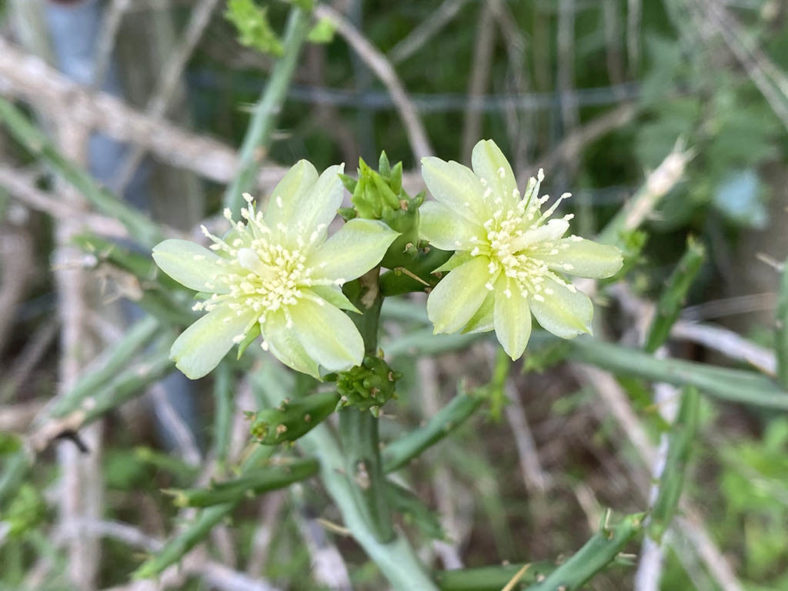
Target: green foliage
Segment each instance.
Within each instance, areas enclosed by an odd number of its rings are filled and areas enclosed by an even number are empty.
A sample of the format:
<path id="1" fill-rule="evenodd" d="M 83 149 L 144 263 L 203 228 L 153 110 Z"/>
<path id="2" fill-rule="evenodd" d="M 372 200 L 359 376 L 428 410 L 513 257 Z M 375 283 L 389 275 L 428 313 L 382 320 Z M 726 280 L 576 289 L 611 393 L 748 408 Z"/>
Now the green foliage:
<path id="1" fill-rule="evenodd" d="M 769 422 L 760 441 L 742 441 L 726 445 L 721 451 L 724 462 L 720 489 L 725 500 L 724 519 L 720 522 L 719 535 L 731 543 L 737 541 L 743 544 L 743 572 L 749 580 L 767 588 L 779 589 L 785 581 L 784 569 L 788 554 L 788 540 L 785 535 L 785 524 L 788 517 L 788 422 L 784 417 Z"/>
<path id="2" fill-rule="evenodd" d="M 0 432 L 0 456 L 3 456 L 15 453 L 21 449 L 22 443 L 19 437 L 11 433 Z"/>
<path id="3" fill-rule="evenodd" d="M 321 19 L 316 23 L 308 33 L 307 40 L 312 43 L 323 44 L 329 43 L 334 39 L 335 29 L 332 23 L 326 19 Z"/>
<path id="4" fill-rule="evenodd" d="M 659 227 L 665 230 L 689 223 L 701 208 L 711 206 L 732 224 L 744 227 L 763 227 L 766 221 L 764 204 L 767 194 L 758 169 L 762 163 L 777 156 L 777 130 L 779 126 L 767 106 L 753 99 L 751 86 L 709 64 L 712 59 L 708 54 L 655 35 L 649 35 L 646 44 L 652 66 L 644 78 L 641 99 L 647 114 L 647 121 L 638 129 L 635 146 L 639 161 L 649 168 L 656 167 L 678 138 L 697 137 L 696 145 L 700 152 L 685 184 L 677 188 L 666 200 L 661 210 Z M 665 88 L 690 88 L 690 93 L 674 90 L 677 95 L 670 100 L 664 100 Z"/>
<path id="5" fill-rule="evenodd" d="M 229 0 L 224 16 L 237 28 L 239 35 L 238 39 L 241 44 L 255 49 L 263 53 L 267 53 L 276 56 L 282 56 L 284 52 L 282 43 L 269 23 L 267 11 L 267 7 L 259 7 L 254 0 Z"/>
<path id="6" fill-rule="evenodd" d="M 24 483 L 19 489 L 8 505 L 7 509 L 0 512 L 0 522 L 4 522 L 8 528 L 8 535 L 12 537 L 19 537 L 31 531 L 44 520 L 47 509 L 46 503 L 38 490 L 30 484 Z"/>

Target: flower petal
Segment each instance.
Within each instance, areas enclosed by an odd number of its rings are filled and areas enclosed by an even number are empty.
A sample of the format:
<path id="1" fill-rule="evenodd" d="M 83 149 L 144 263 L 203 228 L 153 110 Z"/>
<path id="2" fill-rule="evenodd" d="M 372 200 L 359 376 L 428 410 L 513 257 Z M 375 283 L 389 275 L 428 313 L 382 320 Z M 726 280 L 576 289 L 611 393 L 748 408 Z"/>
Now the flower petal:
<path id="1" fill-rule="evenodd" d="M 225 293 L 229 290 L 225 286 L 216 281 L 218 275 L 226 273 L 225 260 L 209 250 L 195 243 L 183 240 L 173 239 L 168 239 L 155 246 L 152 253 L 153 258 L 159 268 L 176 281 L 193 290 L 205 292 Z"/>
<path id="2" fill-rule="evenodd" d="M 446 273 L 468 262 L 474 258 L 468 251 L 458 251 L 451 255 L 447 261 L 432 271 L 432 273 Z"/>
<path id="3" fill-rule="evenodd" d="M 551 269 L 583 277 L 594 278 L 605 278 L 613 276 L 621 269 L 623 262 L 622 255 L 619 249 L 611 245 L 601 244 L 575 236 L 559 241 L 554 249 L 551 249 L 543 254 L 534 254 L 535 257 L 547 263 Z"/>
<path id="4" fill-rule="evenodd" d="M 485 285 L 496 278 L 490 276 L 488 268 L 489 261 L 487 257 L 479 256 L 453 270 L 437 284 L 428 297 L 427 306 L 428 317 L 433 324 L 436 333 L 450 333 L 459 331 L 467 324 L 479 309 L 489 292 Z"/>
<path id="5" fill-rule="evenodd" d="M 299 300 L 297 304 L 291 307 L 292 329 L 309 356 L 329 371 L 338 371 L 345 370 L 362 362 L 364 353 L 364 346 L 361 335 L 348 316 L 335 307 L 324 302 L 305 297 Z"/>
<path id="6" fill-rule="evenodd" d="M 309 288 L 312 292 L 330 304 L 340 309 L 354 312 L 361 314 L 360 310 L 347 298 L 338 286 L 332 286 L 316 285 Z"/>
<path id="7" fill-rule="evenodd" d="M 315 278 L 347 281 L 361 276 L 380 262 L 389 247 L 399 234 L 388 227 L 385 223 L 375 220 L 357 218 L 349 221 L 323 244 L 311 252 L 306 263 L 309 268 L 313 269 Z"/>
<path id="8" fill-rule="evenodd" d="M 176 363 L 176 367 L 190 379 L 197 379 L 204 376 L 214 369 L 240 336 L 244 335 L 246 330 L 254 320 L 256 314 L 251 310 L 240 314 L 226 306 L 220 306 L 199 319 L 185 330 L 176 340 L 171 347 L 170 356 Z"/>
<path id="9" fill-rule="evenodd" d="M 548 277 L 545 277 L 541 292 L 542 302 L 535 297 L 530 298 L 531 311 L 542 327 L 552 333 L 562 338 L 571 338 L 581 333 L 592 333 L 591 322 L 593 314 L 593 306 L 590 300 L 586 295 L 579 291 L 572 292 L 569 288 Z"/>
<path id="10" fill-rule="evenodd" d="M 479 178 L 468 168 L 454 161 L 447 162 L 435 157 L 424 157 L 422 161 L 422 174 L 426 185 L 435 199 L 459 215 L 474 223 L 481 223 L 490 217 L 489 212 L 483 200 L 484 188 Z"/>
<path id="11" fill-rule="evenodd" d="M 494 141 L 490 140 L 481 140 L 474 147 L 472 153 L 472 161 L 473 171 L 486 182 L 488 187 L 492 190 L 494 197 L 501 199 L 507 205 L 514 206 L 520 198 L 515 177 L 508 161 Z"/>
<path id="12" fill-rule="evenodd" d="M 317 362 L 310 357 L 292 329 L 287 326 L 286 315 L 282 309 L 274 313 L 268 314 L 261 328 L 265 342 L 271 353 L 283 363 L 291 368 L 319 379 L 319 371 Z"/>
<path id="13" fill-rule="evenodd" d="M 515 282 L 502 275 L 496 283 L 495 294 L 494 325 L 497 338 L 508 355 L 514 360 L 522 356 L 530 337 L 532 325 L 530 308 L 528 302 Z"/>
<path id="14" fill-rule="evenodd" d="M 494 310 L 495 294 L 493 291 L 489 291 L 486 297 L 477 311 L 461 331 L 465 334 L 487 332 L 494 329 Z"/>
<path id="15" fill-rule="evenodd" d="M 318 178 L 318 174 L 314 166 L 306 160 L 302 159 L 292 166 L 276 186 L 271 194 L 265 209 L 264 219 L 269 227 L 275 229 L 280 223 L 285 227 L 291 227 L 300 214 L 299 210 L 308 195 L 312 193 L 315 184 Z"/>
<path id="16" fill-rule="evenodd" d="M 344 170 L 344 164 L 331 166 L 324 171 L 317 180 L 309 193 L 303 196 L 295 206 L 293 222 L 292 226 L 305 238 L 315 241 L 317 237 L 310 237 L 314 231 L 318 230 L 319 242 L 326 236 L 328 226 L 336 216 L 338 210 L 342 203 L 344 187 L 339 176 Z"/>
<path id="17" fill-rule="evenodd" d="M 480 226 L 454 214 L 451 209 L 441 203 L 429 201 L 420 207 L 420 218 L 419 233 L 420 237 L 427 240 L 435 247 L 445 250 L 470 250 L 474 248 L 483 232 Z"/>

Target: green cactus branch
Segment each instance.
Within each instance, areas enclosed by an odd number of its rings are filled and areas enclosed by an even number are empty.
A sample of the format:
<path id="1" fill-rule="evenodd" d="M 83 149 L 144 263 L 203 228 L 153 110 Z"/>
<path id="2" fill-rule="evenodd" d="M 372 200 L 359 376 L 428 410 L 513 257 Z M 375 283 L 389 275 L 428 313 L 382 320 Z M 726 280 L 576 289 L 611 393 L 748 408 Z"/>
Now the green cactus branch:
<path id="1" fill-rule="evenodd" d="M 437 591 L 437 587 L 429 576 L 407 540 L 397 532 L 391 541 L 381 542 L 358 504 L 346 471 L 347 462 L 335 439 L 325 425 L 319 425 L 296 442 L 302 451 L 319 459 L 321 465 L 320 476 L 330 496 L 340 511 L 344 525 L 378 567 L 396 591 Z M 276 405 L 292 394 L 292 377 L 271 362 L 266 362 L 254 376 L 254 380 L 263 391 L 270 405 Z"/>
<path id="2" fill-rule="evenodd" d="M 788 393 L 770 379 L 755 372 L 711 366 L 706 364 L 674 359 L 657 359 L 647 353 L 590 338 L 579 337 L 569 343 L 568 357 L 573 360 L 591 364 L 613 372 L 681 386 L 688 385 L 695 386 L 705 394 L 724 400 L 778 410 L 788 411 Z"/>
<path id="3" fill-rule="evenodd" d="M 182 559 L 186 553 L 203 540 L 208 537 L 213 528 L 228 516 L 240 502 L 240 497 L 235 500 L 221 504 L 211 506 L 201 510 L 194 519 L 190 521 L 179 531 L 165 543 L 164 547 L 153 556 L 148 559 L 133 573 L 133 577 L 137 579 L 151 578 L 159 574 L 168 567 Z M 270 457 L 275 448 L 270 446 L 256 446 L 243 463 L 241 467 L 241 475 L 251 470 Z"/>
<path id="4" fill-rule="evenodd" d="M 688 292 L 706 257 L 705 246 L 691 237 L 687 240 L 687 248 L 671 276 L 657 303 L 656 314 L 647 334 L 644 350 L 650 353 L 655 352 L 666 340 L 673 325 L 678 318 Z"/>
<path id="5" fill-rule="evenodd" d="M 394 441 L 386 446 L 383 453 L 384 469 L 386 473 L 400 469 L 427 449 L 442 440 L 463 424 L 481 405 L 485 398 L 477 392 L 466 393 L 461 384 L 458 388 L 458 394 L 423 426 Z"/>
<path id="6" fill-rule="evenodd" d="M 603 525 L 601 531 L 594 535 L 580 550 L 559 566 L 543 580 L 526 588 L 526 591 L 573 591 L 581 588 L 583 584 L 614 561 L 630 541 L 642 530 L 644 514 L 636 514 L 627 516 L 617 525 L 611 528 Z"/>
<path id="7" fill-rule="evenodd" d="M 788 259 L 783 264 L 777 304 L 776 317 L 775 347 L 777 362 L 777 375 L 779 381 L 784 388 L 788 389 Z"/>
<path id="8" fill-rule="evenodd" d="M 659 542 L 672 521 L 677 509 L 683 488 L 688 464 L 696 438 L 699 420 L 699 393 L 695 387 L 685 387 L 681 394 L 681 404 L 676 418 L 671 428 L 668 451 L 658 488 L 658 494 L 653 506 L 648 520 L 647 531 L 651 538 Z"/>
<path id="9" fill-rule="evenodd" d="M 318 472 L 319 465 L 316 459 L 308 458 L 307 459 L 278 463 L 247 471 L 241 476 L 237 478 L 212 484 L 209 488 L 169 490 L 165 492 L 174 496 L 175 505 L 181 507 L 205 507 L 227 503 L 237 503 L 244 499 L 270 491 L 286 487 L 293 483 L 308 479 Z"/>

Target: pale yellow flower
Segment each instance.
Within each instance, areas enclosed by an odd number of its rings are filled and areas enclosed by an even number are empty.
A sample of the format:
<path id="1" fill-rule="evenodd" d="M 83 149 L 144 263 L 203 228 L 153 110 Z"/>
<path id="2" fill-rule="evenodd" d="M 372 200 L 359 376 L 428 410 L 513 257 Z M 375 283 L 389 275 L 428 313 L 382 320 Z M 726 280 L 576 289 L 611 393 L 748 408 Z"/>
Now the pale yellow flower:
<path id="1" fill-rule="evenodd" d="M 592 302 L 565 278 L 565 274 L 596 278 L 611 277 L 622 267 L 622 257 L 618 249 L 573 236 L 565 237 L 572 214 L 550 219 L 558 205 L 568 194 L 563 195 L 543 212 L 542 207 L 550 198 L 537 196 L 544 172 L 530 180 L 522 197 L 509 163 L 493 140 L 483 140 L 475 145 L 472 155 L 472 170 L 456 162 L 430 157 L 422 159 L 422 172 L 427 187 L 437 201 L 425 203 L 421 209 L 420 236 L 438 248 L 456 252 L 439 271 L 450 271 L 430 293 L 427 304 L 429 317 L 438 333 L 494 331 L 507 353 L 515 360 L 523 354 L 531 333 L 531 314 L 547 330 L 562 338 L 569 338 L 591 330 Z"/>
<path id="2" fill-rule="evenodd" d="M 183 332 L 172 346 L 171 354 L 178 368 L 191 379 L 202 377 L 212 370 L 233 346 L 261 332 L 263 347 L 293 369 L 318 377 L 320 365 L 327 371 L 341 371 L 361 363 L 364 353 L 362 338 L 351 320 L 342 310 L 356 310 L 340 290 L 343 284 L 362 275 L 378 264 L 397 234 L 381 222 L 367 219 L 352 219 L 332 236 L 327 236 L 328 225 L 334 218 L 342 200 L 341 166 L 332 166 L 320 176 L 309 162 L 302 160 L 293 166 L 274 190 L 265 212 L 257 211 L 251 197 L 246 195 L 247 205 L 241 212 L 243 221 L 233 221 L 229 210 L 224 213 L 233 226 L 223 239 L 204 231 L 213 243 L 209 250 L 185 240 L 167 240 L 154 247 L 153 257 L 159 267 L 178 282 L 206 295 L 194 308 L 208 313 Z"/>

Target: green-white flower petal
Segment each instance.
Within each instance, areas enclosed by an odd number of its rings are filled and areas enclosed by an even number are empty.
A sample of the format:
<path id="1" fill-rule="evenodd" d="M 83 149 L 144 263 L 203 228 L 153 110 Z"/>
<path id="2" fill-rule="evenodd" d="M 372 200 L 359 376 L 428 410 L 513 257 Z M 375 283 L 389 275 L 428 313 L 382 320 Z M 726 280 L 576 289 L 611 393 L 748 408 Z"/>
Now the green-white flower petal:
<path id="1" fill-rule="evenodd" d="M 462 333 L 476 333 L 487 332 L 494 329 L 494 311 L 495 293 L 491 291 L 487 295 L 479 308 L 464 327 Z"/>
<path id="2" fill-rule="evenodd" d="M 360 364 L 363 359 L 364 347 L 362 338 L 354 324 L 347 315 L 332 305 L 316 300 L 304 296 L 296 305 L 291 307 L 292 329 L 309 356 L 329 371 L 341 371 Z"/>
<path id="3" fill-rule="evenodd" d="M 344 294 L 339 286 L 327 286 L 319 285 L 310 287 L 310 290 L 319 297 L 325 300 L 330 304 L 340 309 L 350 311 L 357 313 L 361 313 Z"/>
<path id="4" fill-rule="evenodd" d="M 306 160 L 302 159 L 292 166 L 274 189 L 269 198 L 265 211 L 264 218 L 269 227 L 273 229 L 280 225 L 289 228 L 297 221 L 304 203 L 312 192 L 319 175 L 314 166 Z"/>
<path id="5" fill-rule="evenodd" d="M 315 240 L 313 232 L 317 231 L 320 240 L 326 235 L 328 226 L 335 217 L 343 199 L 343 185 L 339 176 L 344 170 L 344 165 L 334 165 L 326 169 L 319 177 L 310 191 L 295 202 L 294 216 L 291 225 L 295 232 L 308 239 Z"/>
<path id="6" fill-rule="evenodd" d="M 481 140 L 474 147 L 472 153 L 472 161 L 473 171 L 486 182 L 488 187 L 492 190 L 494 197 L 501 199 L 503 203 L 512 206 L 516 203 L 520 196 L 514 174 L 508 161 L 494 141 L 490 140 Z"/>
<path id="7" fill-rule="evenodd" d="M 451 209 L 440 203 L 431 201 L 422 205 L 420 209 L 420 218 L 419 233 L 420 237 L 430 242 L 433 246 L 445 250 L 472 250 L 477 243 L 478 237 L 484 232 L 482 227 L 453 213 Z"/>
<path id="8" fill-rule="evenodd" d="M 474 258 L 468 251 L 457 251 L 447 261 L 433 271 L 433 273 L 446 273 L 468 262 Z"/>
<path id="9" fill-rule="evenodd" d="M 496 283 L 495 296 L 494 325 L 496 336 L 507 354 L 514 360 L 522 356 L 530 337 L 532 325 L 530 308 L 526 299 L 515 282 L 501 275 Z"/>
<path id="10" fill-rule="evenodd" d="M 251 310 L 240 315 L 226 305 L 216 308 L 187 328 L 176 340 L 171 347 L 170 356 L 176 363 L 176 367 L 190 379 L 197 379 L 204 376 L 214 369 L 235 343 L 240 341 L 238 337 L 242 337 L 255 318 L 255 313 Z"/>
<path id="11" fill-rule="evenodd" d="M 382 222 L 375 220 L 357 218 L 349 221 L 323 244 L 309 255 L 307 266 L 313 269 L 316 278 L 347 281 L 361 276 L 380 262 L 389 247 L 399 234 Z"/>
<path id="12" fill-rule="evenodd" d="M 534 256 L 546 262 L 551 269 L 587 278 L 605 278 L 613 276 L 621 269 L 623 262 L 620 250 L 613 246 L 586 240 L 576 236 L 558 241 L 556 248 Z"/>
<path id="13" fill-rule="evenodd" d="M 428 317 L 433 324 L 436 333 L 450 333 L 459 331 L 468 323 L 481 306 L 489 292 L 485 284 L 496 278 L 490 276 L 487 266 L 490 260 L 480 255 L 452 271 L 437 284 L 428 297 L 427 306 Z"/>
<path id="14" fill-rule="evenodd" d="M 154 247 L 152 255 L 155 262 L 165 273 L 181 284 L 196 291 L 221 293 L 227 292 L 227 287 L 218 283 L 216 277 L 221 273 L 227 272 L 224 260 L 213 252 L 195 243 L 176 239 L 168 239 Z"/>
<path id="15" fill-rule="evenodd" d="M 542 285 L 542 302 L 535 298 L 530 298 L 531 310 L 534 316 L 543 328 L 561 338 L 572 338 L 581 333 L 592 333 L 591 323 L 593 312 L 593 306 L 589 298 L 580 291 L 570 291 L 567 287 L 546 276 Z"/>
<path id="16" fill-rule="evenodd" d="M 261 326 L 263 337 L 271 353 L 278 358 L 281 362 L 295 370 L 320 379 L 319 371 L 317 362 L 310 357 L 291 327 L 287 326 L 286 314 L 281 310 L 267 315 L 265 321 Z"/>
<path id="17" fill-rule="evenodd" d="M 454 161 L 447 162 L 435 157 L 424 157 L 422 161 L 422 172 L 423 178 L 431 194 L 441 203 L 457 214 L 474 223 L 483 223 L 490 215 L 483 199 L 484 188 L 479 178 L 468 168 Z"/>

